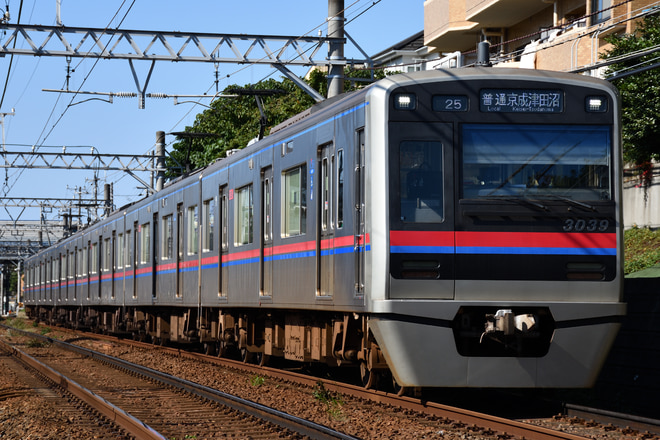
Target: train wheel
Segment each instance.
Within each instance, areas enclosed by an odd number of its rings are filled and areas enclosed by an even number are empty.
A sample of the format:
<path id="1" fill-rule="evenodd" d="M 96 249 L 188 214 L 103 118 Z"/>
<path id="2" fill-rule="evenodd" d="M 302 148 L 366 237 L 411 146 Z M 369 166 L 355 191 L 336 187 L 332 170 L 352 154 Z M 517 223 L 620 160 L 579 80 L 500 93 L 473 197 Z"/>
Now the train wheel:
<path id="1" fill-rule="evenodd" d="M 216 353 L 216 344 L 214 343 L 204 343 L 203 346 L 204 353 L 205 355 L 214 356 Z"/>
<path id="2" fill-rule="evenodd" d="M 370 370 L 365 362 L 360 362 L 360 373 L 362 384 L 365 389 L 370 389 L 375 388 L 378 382 L 378 374 L 375 370 Z"/>
<path id="3" fill-rule="evenodd" d="M 403 396 L 407 394 L 409 394 L 412 389 L 411 387 L 406 387 L 399 385 L 393 375 L 392 377 L 392 384 L 393 392 L 399 396 Z"/>
<path id="4" fill-rule="evenodd" d="M 264 366 L 268 365 L 270 358 L 270 356 L 263 353 L 263 352 L 259 352 L 255 354 L 256 358 L 256 364 L 260 366 Z"/>
<path id="5" fill-rule="evenodd" d="M 247 348 L 242 348 L 239 350 L 239 354 L 240 360 L 244 363 L 253 363 L 254 359 L 254 354 L 248 351 Z"/>

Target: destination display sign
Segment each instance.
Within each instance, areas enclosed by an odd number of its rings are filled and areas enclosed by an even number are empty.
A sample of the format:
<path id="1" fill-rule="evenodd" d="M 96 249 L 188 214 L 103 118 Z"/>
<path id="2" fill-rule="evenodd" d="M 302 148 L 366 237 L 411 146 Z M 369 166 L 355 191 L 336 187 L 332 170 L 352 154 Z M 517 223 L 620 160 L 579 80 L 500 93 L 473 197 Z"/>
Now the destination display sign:
<path id="1" fill-rule="evenodd" d="M 564 99 L 562 90 L 503 89 L 482 89 L 480 92 L 480 110 L 483 112 L 501 112 L 524 113 L 561 113 L 564 109 Z"/>

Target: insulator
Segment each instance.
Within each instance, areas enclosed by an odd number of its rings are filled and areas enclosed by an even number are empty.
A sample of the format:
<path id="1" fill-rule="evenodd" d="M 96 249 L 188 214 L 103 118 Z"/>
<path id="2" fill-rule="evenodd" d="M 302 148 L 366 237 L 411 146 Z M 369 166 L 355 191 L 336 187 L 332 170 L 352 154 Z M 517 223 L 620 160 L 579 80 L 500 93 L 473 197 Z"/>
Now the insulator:
<path id="1" fill-rule="evenodd" d="M 118 92 L 113 95 L 122 98 L 132 98 L 137 96 L 138 95 L 134 92 Z"/>
<path id="2" fill-rule="evenodd" d="M 152 98 L 161 99 L 168 98 L 168 95 L 164 93 L 151 93 L 147 94 L 147 97 Z"/>

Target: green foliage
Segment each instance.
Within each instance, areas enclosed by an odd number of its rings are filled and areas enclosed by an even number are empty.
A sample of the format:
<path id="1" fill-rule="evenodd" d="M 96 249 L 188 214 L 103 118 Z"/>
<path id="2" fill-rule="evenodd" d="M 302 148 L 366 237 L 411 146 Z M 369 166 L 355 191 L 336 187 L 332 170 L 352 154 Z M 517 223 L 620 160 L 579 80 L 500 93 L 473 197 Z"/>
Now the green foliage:
<path id="1" fill-rule="evenodd" d="M 265 384 L 266 380 L 265 377 L 258 375 L 254 375 L 250 380 L 250 384 L 254 387 L 258 387 Z"/>
<path id="2" fill-rule="evenodd" d="M 8 326 L 16 329 L 23 330 L 27 328 L 27 323 L 24 319 L 16 318 L 9 318 L 5 320 L 4 324 Z"/>
<path id="3" fill-rule="evenodd" d="M 173 146 L 167 161 L 169 179 L 181 175 L 181 167 L 189 171 L 208 165 L 217 159 L 225 157 L 228 150 L 242 149 L 253 139 L 259 136 L 261 115 L 258 108 L 255 96 L 243 95 L 233 98 L 219 98 L 211 103 L 211 108 L 198 114 L 192 127 L 185 127 L 190 136 L 180 135 Z M 226 88 L 224 94 L 230 94 L 231 89 L 278 90 L 284 92 L 269 96 L 260 96 L 267 120 L 265 135 L 275 126 L 314 105 L 314 100 L 305 92 L 289 79 L 278 80 L 269 79 L 252 85 L 241 86 L 233 85 Z M 371 81 L 372 72 L 367 70 L 346 69 L 345 91 L 350 91 L 363 87 Z M 323 95 L 327 94 L 327 74 L 316 70 L 310 73 L 309 85 Z M 374 79 L 382 79 L 385 75 L 382 70 L 378 70 L 373 73 Z M 365 82 L 355 80 L 358 78 L 366 79 Z M 192 133 L 202 133 L 198 138 Z"/>
<path id="4" fill-rule="evenodd" d="M 625 259 L 624 270 L 625 274 L 636 272 L 653 266 L 660 262 L 660 230 L 653 231 L 647 228 L 639 228 L 635 227 L 626 231 L 624 236 L 625 250 Z"/>
<path id="5" fill-rule="evenodd" d="M 322 381 L 318 381 L 316 386 L 313 389 L 313 397 L 318 401 L 326 406 L 326 412 L 333 418 L 339 420 L 343 417 L 341 412 L 341 408 L 344 404 L 340 396 L 333 393 L 326 389 Z"/>
<path id="6" fill-rule="evenodd" d="M 34 338 L 27 341 L 26 346 L 32 348 L 42 348 L 50 346 L 49 342 Z"/>
<path id="7" fill-rule="evenodd" d="M 185 132 L 213 134 L 213 137 L 192 138 L 182 138 L 174 143 L 168 167 L 176 166 L 174 161 L 185 167 L 187 163 L 189 171 L 208 165 L 218 158 L 225 157 L 228 150 L 244 148 L 251 140 L 259 136 L 261 116 L 254 96 L 245 95 L 232 98 L 218 98 L 211 104 L 211 108 L 197 115 L 194 125 L 186 128 Z M 283 90 L 284 93 L 271 96 L 261 96 L 267 120 L 266 132 L 276 125 L 311 106 L 314 101 L 290 80 L 277 81 L 270 79 L 260 83 L 243 87 L 232 85 L 228 89 L 245 88 L 258 90 L 273 89 Z M 177 176 L 177 172 L 170 172 L 169 177 Z"/>
<path id="8" fill-rule="evenodd" d="M 630 163 L 641 164 L 660 159 L 660 69 L 654 69 L 612 81 L 620 92 L 622 100 L 622 127 L 624 154 L 625 161 Z M 660 44 L 660 15 L 653 15 L 645 18 L 638 26 L 634 34 L 612 35 L 606 38 L 607 42 L 613 45 L 612 49 L 605 52 L 604 59 L 610 59 L 655 46 Z M 651 54 L 644 57 L 632 59 L 621 63 L 614 64 L 607 70 L 609 74 L 639 65 L 645 62 L 653 63 L 657 54 Z"/>

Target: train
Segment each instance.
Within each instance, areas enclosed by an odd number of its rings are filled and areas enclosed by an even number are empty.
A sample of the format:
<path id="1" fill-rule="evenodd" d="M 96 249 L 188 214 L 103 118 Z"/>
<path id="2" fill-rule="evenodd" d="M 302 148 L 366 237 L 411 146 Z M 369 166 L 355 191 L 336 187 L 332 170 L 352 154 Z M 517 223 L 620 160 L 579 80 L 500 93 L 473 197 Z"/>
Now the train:
<path id="1" fill-rule="evenodd" d="M 299 363 L 355 368 L 355 378 L 368 388 L 391 382 L 398 389 L 437 387 L 534 388 L 576 388 L 593 386 L 627 310 L 623 300 L 622 166 L 619 97 L 609 82 L 578 74 L 508 68 L 475 67 L 403 73 L 389 76 L 358 91 L 331 98 L 273 128 L 266 137 L 210 165 L 168 183 L 160 192 L 122 208 L 24 261 L 27 316 L 45 323 L 120 335 L 161 344 L 189 345 L 212 355 L 230 356 L 262 365 L 277 358 Z"/>

